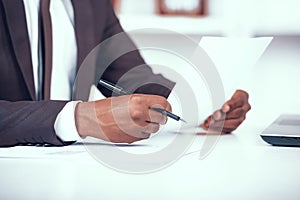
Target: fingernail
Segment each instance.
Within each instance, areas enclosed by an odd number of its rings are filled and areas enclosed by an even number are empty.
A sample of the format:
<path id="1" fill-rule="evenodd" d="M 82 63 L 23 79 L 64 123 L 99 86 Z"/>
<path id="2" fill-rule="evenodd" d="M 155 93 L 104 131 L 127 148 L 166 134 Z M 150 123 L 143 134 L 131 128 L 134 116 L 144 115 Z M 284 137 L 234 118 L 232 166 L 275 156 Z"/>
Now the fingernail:
<path id="1" fill-rule="evenodd" d="M 223 107 L 222 111 L 226 113 L 230 111 L 230 106 L 226 104 L 223 106 Z"/>
<path id="2" fill-rule="evenodd" d="M 220 120 L 221 118 L 221 112 L 219 111 L 216 113 L 215 120 Z"/>

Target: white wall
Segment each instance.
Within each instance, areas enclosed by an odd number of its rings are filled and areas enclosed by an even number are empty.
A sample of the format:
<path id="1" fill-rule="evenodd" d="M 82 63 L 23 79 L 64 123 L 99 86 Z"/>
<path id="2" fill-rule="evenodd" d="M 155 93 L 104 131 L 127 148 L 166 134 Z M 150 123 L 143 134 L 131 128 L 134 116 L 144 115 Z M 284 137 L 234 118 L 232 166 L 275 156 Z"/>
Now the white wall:
<path id="1" fill-rule="evenodd" d="M 293 16 L 296 18 L 300 18 L 299 8 L 300 10 L 300 1 L 298 0 L 244 0 L 209 0 L 209 13 L 214 16 L 248 15 L 251 17 L 259 16 L 267 19 L 279 16 L 284 19 L 289 16 Z M 121 14 L 155 14 L 155 4 L 156 0 L 121 0 Z"/>
<path id="2" fill-rule="evenodd" d="M 144 15 L 150 14 L 154 14 L 155 12 L 155 4 L 154 0 L 121 0 L 121 6 L 120 13 L 123 14 L 129 14 L 127 15 L 136 14 L 146 14 Z"/>
<path id="3" fill-rule="evenodd" d="M 255 32 L 259 32 L 261 34 L 270 34 L 274 33 L 287 34 L 296 34 L 300 35 L 300 30 L 299 26 L 300 22 L 300 0 L 222 0 L 209 0 L 209 17 L 225 20 L 226 25 L 225 30 L 226 33 L 240 35 L 245 33 L 249 35 Z M 156 6 L 155 4 L 156 0 L 120 0 L 121 4 L 120 15 L 151 15 L 155 14 Z"/>

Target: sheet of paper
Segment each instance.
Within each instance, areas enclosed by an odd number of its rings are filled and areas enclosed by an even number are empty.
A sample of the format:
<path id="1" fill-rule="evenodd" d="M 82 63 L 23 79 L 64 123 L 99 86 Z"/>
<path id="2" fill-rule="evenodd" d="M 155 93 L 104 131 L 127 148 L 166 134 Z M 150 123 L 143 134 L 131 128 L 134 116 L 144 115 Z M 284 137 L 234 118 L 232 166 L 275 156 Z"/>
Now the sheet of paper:
<path id="1" fill-rule="evenodd" d="M 243 38 L 245 37 L 203 37 L 200 42 L 199 45 L 203 48 L 214 63 L 222 79 L 225 90 L 226 97 L 229 98 L 236 89 L 243 89 L 247 90 L 248 85 L 247 84 L 255 65 L 267 48 L 274 37 Z"/>

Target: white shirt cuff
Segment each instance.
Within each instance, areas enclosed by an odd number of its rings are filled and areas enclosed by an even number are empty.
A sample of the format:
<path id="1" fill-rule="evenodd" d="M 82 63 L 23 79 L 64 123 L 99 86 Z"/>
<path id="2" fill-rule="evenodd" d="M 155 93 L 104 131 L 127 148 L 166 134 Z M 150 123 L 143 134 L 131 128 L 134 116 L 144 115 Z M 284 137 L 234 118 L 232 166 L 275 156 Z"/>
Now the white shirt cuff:
<path id="1" fill-rule="evenodd" d="M 61 140 L 65 142 L 72 141 L 77 141 L 77 142 L 81 140 L 81 137 L 80 137 L 76 127 L 75 120 L 75 111 L 76 105 L 81 101 L 73 101 L 67 103 L 58 115 L 55 122 L 54 127 L 56 134 Z"/>

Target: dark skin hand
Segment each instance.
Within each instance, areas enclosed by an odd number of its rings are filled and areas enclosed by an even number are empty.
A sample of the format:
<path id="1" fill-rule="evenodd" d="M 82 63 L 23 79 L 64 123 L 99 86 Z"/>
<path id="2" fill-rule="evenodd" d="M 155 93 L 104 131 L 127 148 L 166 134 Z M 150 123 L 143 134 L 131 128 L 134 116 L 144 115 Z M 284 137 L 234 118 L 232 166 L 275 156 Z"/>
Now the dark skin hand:
<path id="1" fill-rule="evenodd" d="M 125 96 L 107 98 L 102 100 L 91 102 L 84 102 L 77 104 L 75 111 L 75 120 L 77 129 L 80 135 L 84 137 L 89 136 L 112 142 L 117 143 L 131 143 L 149 138 L 151 134 L 158 132 L 160 125 L 166 124 L 167 120 L 166 116 L 154 111 L 148 108 L 153 107 L 164 109 L 170 112 L 172 111 L 171 105 L 169 103 L 164 97 L 153 95 L 134 94 Z"/>
<path id="2" fill-rule="evenodd" d="M 203 129 L 208 130 L 210 127 L 210 130 L 222 130 L 222 133 L 230 133 L 237 129 L 242 123 L 246 118 L 247 111 L 248 112 L 251 108 L 251 106 L 248 101 L 249 97 L 248 93 L 242 90 L 238 90 L 233 94 L 232 98 L 223 105 L 222 108 L 216 111 L 210 116 L 200 125 Z M 223 129 L 222 127 L 223 124 Z"/>

